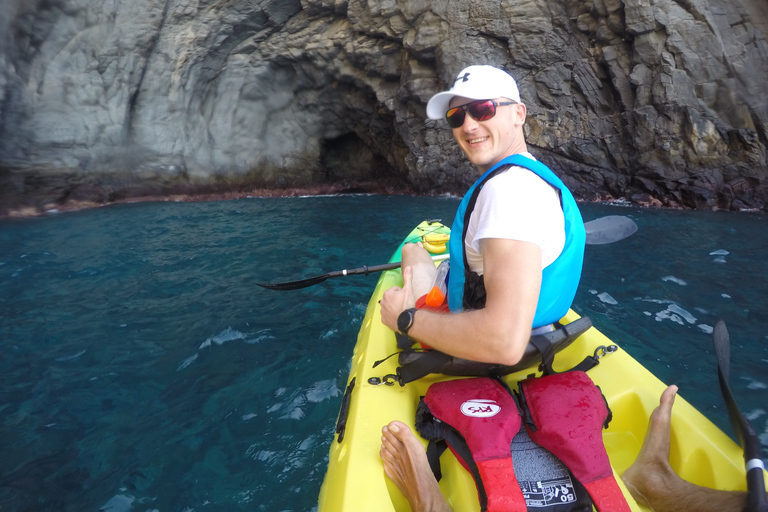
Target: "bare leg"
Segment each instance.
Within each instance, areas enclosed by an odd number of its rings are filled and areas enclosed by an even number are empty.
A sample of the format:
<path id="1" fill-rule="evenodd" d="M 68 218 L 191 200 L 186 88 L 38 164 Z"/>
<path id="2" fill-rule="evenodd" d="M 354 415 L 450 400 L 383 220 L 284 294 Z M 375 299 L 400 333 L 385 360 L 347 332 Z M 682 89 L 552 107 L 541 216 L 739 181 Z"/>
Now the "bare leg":
<path id="1" fill-rule="evenodd" d="M 413 297 L 417 299 L 427 294 L 432 289 L 437 273 L 434 261 L 431 259 L 431 255 L 422 246 L 420 242 L 415 244 L 405 244 L 402 251 L 402 268 L 409 266 L 413 269 L 412 280 Z"/>
<path id="2" fill-rule="evenodd" d="M 635 462 L 623 473 L 622 478 L 628 489 L 637 502 L 657 512 L 740 512 L 746 503 L 746 493 L 734 491 L 723 491 L 702 487 L 684 480 L 677 475 L 669 463 L 671 411 L 678 388 L 672 384 L 662 393 L 659 406 L 653 411 L 649 420 L 649 427 L 639 454 Z"/>
<path id="3" fill-rule="evenodd" d="M 407 499 L 413 512 L 451 512 L 450 507 L 441 493 L 437 482 L 432 473 L 423 447 L 404 423 L 398 421 L 394 421 L 383 427 L 382 443 L 380 454 L 383 462 L 386 475 L 392 480 Z"/>

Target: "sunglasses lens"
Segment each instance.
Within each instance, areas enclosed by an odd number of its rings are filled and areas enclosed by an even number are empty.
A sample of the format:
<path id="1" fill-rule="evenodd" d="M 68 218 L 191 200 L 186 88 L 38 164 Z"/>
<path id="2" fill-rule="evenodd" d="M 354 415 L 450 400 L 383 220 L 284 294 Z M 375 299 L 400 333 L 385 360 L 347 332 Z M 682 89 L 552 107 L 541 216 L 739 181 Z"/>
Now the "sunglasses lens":
<path id="1" fill-rule="evenodd" d="M 448 124 L 451 128 L 457 128 L 463 125 L 465 117 L 464 111 L 462 107 L 458 107 L 447 110 L 446 117 Z"/>
<path id="2" fill-rule="evenodd" d="M 479 100 L 465 105 L 449 109 L 446 114 L 446 120 L 451 128 L 457 128 L 463 125 L 465 118 L 465 110 L 471 117 L 477 121 L 485 121 L 493 118 L 496 112 L 496 106 L 492 100 Z"/>
<path id="3" fill-rule="evenodd" d="M 493 101 L 486 100 L 484 101 L 479 101 L 473 102 L 467 105 L 467 109 L 470 115 L 477 121 L 485 121 L 494 117 L 496 110 Z"/>

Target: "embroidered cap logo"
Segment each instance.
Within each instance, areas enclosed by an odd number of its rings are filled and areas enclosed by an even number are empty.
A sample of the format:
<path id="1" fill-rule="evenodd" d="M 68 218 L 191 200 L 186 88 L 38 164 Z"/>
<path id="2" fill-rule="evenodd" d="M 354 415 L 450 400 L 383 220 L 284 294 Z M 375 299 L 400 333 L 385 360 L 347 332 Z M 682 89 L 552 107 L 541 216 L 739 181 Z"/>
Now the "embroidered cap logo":
<path id="1" fill-rule="evenodd" d="M 467 401 L 462 404 L 460 410 L 465 416 L 481 418 L 492 417 L 500 412 L 501 408 L 495 401 L 483 399 L 473 399 Z"/>
<path id="2" fill-rule="evenodd" d="M 467 82 L 469 79 L 470 74 L 471 73 L 467 72 L 463 75 L 458 77 L 457 78 L 454 83 L 459 82 L 457 81 L 462 80 L 462 82 Z"/>

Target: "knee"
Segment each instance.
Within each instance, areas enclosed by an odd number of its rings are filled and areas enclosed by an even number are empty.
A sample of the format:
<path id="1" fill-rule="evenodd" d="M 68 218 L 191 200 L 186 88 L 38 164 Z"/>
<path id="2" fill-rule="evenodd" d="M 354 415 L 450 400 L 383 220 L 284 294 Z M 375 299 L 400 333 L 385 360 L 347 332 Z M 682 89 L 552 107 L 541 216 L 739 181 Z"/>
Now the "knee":
<path id="1" fill-rule="evenodd" d="M 434 265 L 434 263 L 429 252 L 419 244 L 413 243 L 408 243 L 403 246 L 402 253 L 402 261 L 404 265 L 413 266 L 428 264 Z"/>
<path id="2" fill-rule="evenodd" d="M 415 259 L 423 256 L 428 253 L 425 249 L 418 244 L 414 243 L 408 243 L 403 246 L 402 251 L 402 259 Z"/>

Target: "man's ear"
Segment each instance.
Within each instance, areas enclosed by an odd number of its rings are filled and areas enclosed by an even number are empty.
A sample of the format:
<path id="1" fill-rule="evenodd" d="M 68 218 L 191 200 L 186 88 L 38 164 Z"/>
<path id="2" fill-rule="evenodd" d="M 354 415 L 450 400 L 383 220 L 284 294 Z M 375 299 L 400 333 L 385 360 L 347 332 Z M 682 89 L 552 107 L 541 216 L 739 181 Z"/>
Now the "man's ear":
<path id="1" fill-rule="evenodd" d="M 516 110 L 516 121 L 522 126 L 525 122 L 527 114 L 527 109 L 525 105 L 521 103 L 519 103 L 513 106 Z"/>

